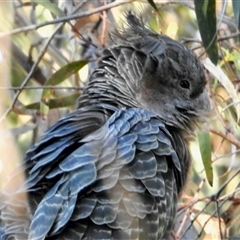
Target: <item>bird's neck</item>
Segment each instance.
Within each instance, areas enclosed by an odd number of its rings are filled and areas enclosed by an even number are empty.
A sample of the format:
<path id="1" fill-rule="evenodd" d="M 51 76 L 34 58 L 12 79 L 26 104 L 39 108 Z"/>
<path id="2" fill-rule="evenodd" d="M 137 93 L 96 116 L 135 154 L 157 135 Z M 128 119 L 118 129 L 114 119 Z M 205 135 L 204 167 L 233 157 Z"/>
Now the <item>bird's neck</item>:
<path id="1" fill-rule="evenodd" d="M 126 81 L 122 78 L 118 76 L 114 76 L 104 69 L 96 69 L 92 75 L 87 85 L 79 99 L 77 109 L 85 106 L 94 105 L 108 105 L 113 107 L 111 108 L 116 108 L 116 110 L 121 108 L 125 108 L 138 107 L 136 100 L 132 93 L 130 89 L 128 89 Z"/>
<path id="2" fill-rule="evenodd" d="M 133 107 L 141 108 L 155 112 L 159 119 L 165 124 L 167 128 L 172 129 L 182 135 L 187 142 L 193 138 L 194 132 L 195 127 L 190 125 L 187 121 L 180 123 L 173 118 L 167 118 L 166 116 L 157 114 L 150 106 L 142 106 L 138 103 L 135 95 L 131 93 L 131 89 L 127 89 L 127 84 L 124 79 L 115 77 L 102 71 L 96 70 L 91 77 L 89 82 L 79 99 L 78 102 L 77 108 L 87 107 L 99 109 L 103 109 L 110 116 L 114 112 L 122 108 L 135 108 Z M 166 115 L 167 111 L 162 111 Z"/>
<path id="3" fill-rule="evenodd" d="M 145 101 L 146 105 L 141 99 L 141 94 L 138 94 L 138 87 L 132 86 L 129 80 L 124 78 L 120 76 L 117 66 L 116 61 L 109 51 L 106 52 L 106 57 L 101 60 L 100 61 L 96 70 L 92 74 L 87 85 L 79 99 L 78 102 L 77 108 L 88 107 L 99 109 L 100 108 L 105 110 L 109 116 L 115 111 L 122 108 L 134 108 L 132 107 L 142 108 L 154 112 L 163 123 L 168 127 L 172 128 L 176 128 L 176 131 L 180 133 L 187 141 L 192 138 L 194 132 L 195 126 L 191 123 L 197 121 L 190 121 L 183 113 L 183 117 L 179 118 L 179 117 L 172 114 L 168 114 L 169 109 L 167 107 L 161 108 L 164 103 L 159 103 L 159 105 L 155 106 L 153 101 Z M 152 94 L 147 94 L 150 99 Z M 196 118 L 193 116 L 194 120 Z"/>

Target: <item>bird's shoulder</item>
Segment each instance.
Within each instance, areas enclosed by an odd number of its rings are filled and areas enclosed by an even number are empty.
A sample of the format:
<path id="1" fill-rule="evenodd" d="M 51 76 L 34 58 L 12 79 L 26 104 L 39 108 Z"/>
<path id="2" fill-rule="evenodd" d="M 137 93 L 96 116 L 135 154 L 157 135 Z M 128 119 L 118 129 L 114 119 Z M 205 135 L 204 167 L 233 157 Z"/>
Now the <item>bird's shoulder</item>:
<path id="1" fill-rule="evenodd" d="M 89 111 L 89 109 L 79 109 L 61 119 L 44 134 L 38 143 L 29 149 L 26 155 L 25 160 L 27 175 L 27 183 L 29 188 L 34 187 L 41 178 L 57 176 L 60 172 L 70 171 L 70 168 L 76 168 L 72 164 L 80 164 L 89 163 L 92 158 L 96 162 L 96 158 L 102 158 L 105 153 L 118 150 L 118 154 L 135 154 L 136 150 L 147 152 L 158 149 L 159 152 L 162 147 L 164 153 L 164 144 L 172 148 L 172 136 L 162 121 L 157 118 L 152 112 L 143 109 L 135 108 L 126 109 L 116 110 L 112 115 L 99 111 Z M 175 162 L 177 168 L 180 169 L 179 161 Z M 103 158 L 108 160 L 109 156 Z M 134 157 L 129 155 L 130 159 Z M 69 168 L 68 171 L 65 167 Z"/>
<path id="2" fill-rule="evenodd" d="M 100 225 L 110 220 L 105 220 L 108 209 L 99 199 L 101 207 L 97 208 L 97 201 L 96 194 L 109 191 L 115 187 L 117 182 L 121 182 L 121 188 L 129 192 L 134 192 L 139 191 L 140 196 L 145 188 L 152 196 L 143 194 L 143 198 L 165 197 L 166 191 L 161 180 L 163 176 L 166 181 L 169 177 L 169 186 L 172 184 L 173 172 L 181 172 L 181 164 L 179 158 L 172 145 L 172 136 L 163 123 L 152 113 L 142 109 L 133 108 L 131 109 L 121 109 L 112 114 L 101 127 L 82 137 L 81 133 L 82 125 L 76 124 L 77 120 L 74 115 L 70 115 L 62 120 L 47 132 L 43 138 L 33 149 L 28 152 L 27 159 L 28 162 L 34 161 L 35 163 L 30 170 L 27 182 L 30 191 L 34 191 L 34 188 L 38 189 L 39 195 L 38 182 L 44 181 L 48 184 L 47 191 L 43 190 L 44 194 L 41 201 L 38 205 L 34 214 L 30 229 L 30 237 L 53 235 L 60 231 L 70 220 L 74 220 L 91 217 L 92 221 Z M 146 204 L 140 212 L 149 211 Z M 104 211 L 100 215 L 93 212 L 100 211 Z M 175 169 L 170 174 L 168 169 Z M 35 155 L 32 155 L 33 152 L 39 152 Z M 49 214 L 42 214 L 42 212 L 48 212 Z M 116 199 L 122 194 L 117 194 Z M 87 198 L 89 192 L 91 197 Z M 54 182 L 53 186 L 50 182 Z M 117 215 L 117 207 L 115 210 Z M 136 179 L 138 183 L 134 182 Z M 92 193 L 95 194 L 93 198 Z"/>

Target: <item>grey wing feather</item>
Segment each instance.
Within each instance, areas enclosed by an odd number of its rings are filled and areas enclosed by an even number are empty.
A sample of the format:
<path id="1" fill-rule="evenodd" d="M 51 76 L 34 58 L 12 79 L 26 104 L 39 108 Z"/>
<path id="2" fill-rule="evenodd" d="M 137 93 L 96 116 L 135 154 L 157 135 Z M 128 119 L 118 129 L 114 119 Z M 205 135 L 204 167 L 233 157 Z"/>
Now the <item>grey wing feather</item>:
<path id="1" fill-rule="evenodd" d="M 42 143 L 46 148 L 39 143 L 27 154 L 27 170 L 29 167 L 28 184 L 28 189 L 31 193 L 31 197 L 40 192 L 33 192 L 37 185 L 42 181 L 48 186 L 42 189 L 40 200 L 37 205 L 32 207 L 33 216 L 31 222 L 29 232 L 29 239 L 44 239 L 52 236 L 55 240 L 58 236 L 67 239 L 77 236 L 84 239 L 104 238 L 109 239 L 116 239 L 121 238 L 132 239 L 135 235 L 141 239 L 147 239 L 161 238 L 166 231 L 172 226 L 178 194 L 174 175 L 180 175 L 181 167 L 179 160 L 173 149 L 171 136 L 163 123 L 156 118 L 154 114 L 141 109 L 124 109 L 115 112 L 99 129 L 81 138 L 72 130 L 67 130 L 67 137 L 56 126 L 45 135 L 47 139 L 43 138 Z M 62 150 L 63 157 L 57 149 L 48 134 L 57 136 L 61 136 L 62 141 L 68 142 L 66 149 Z M 37 151 L 38 166 L 34 168 L 33 162 L 37 159 L 33 153 Z M 41 173 L 37 180 L 31 178 L 37 171 Z M 68 121 L 60 120 L 59 127 L 62 123 L 68 129 Z M 52 152 L 50 146 L 49 141 L 54 146 Z M 75 226 L 79 226 L 78 231 Z M 43 151 L 38 152 L 39 148 Z"/>

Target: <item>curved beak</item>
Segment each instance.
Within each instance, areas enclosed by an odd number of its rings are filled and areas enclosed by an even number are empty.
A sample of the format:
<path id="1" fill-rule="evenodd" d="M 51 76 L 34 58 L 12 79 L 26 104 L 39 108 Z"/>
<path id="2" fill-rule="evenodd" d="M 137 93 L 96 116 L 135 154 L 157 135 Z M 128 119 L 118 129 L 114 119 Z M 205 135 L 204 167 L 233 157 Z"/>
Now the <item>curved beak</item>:
<path id="1" fill-rule="evenodd" d="M 211 109 L 212 109 L 210 100 L 208 92 L 205 89 L 202 94 L 196 99 L 196 107 L 200 108 L 199 109 L 199 110 L 203 111 L 207 113 L 211 111 Z"/>

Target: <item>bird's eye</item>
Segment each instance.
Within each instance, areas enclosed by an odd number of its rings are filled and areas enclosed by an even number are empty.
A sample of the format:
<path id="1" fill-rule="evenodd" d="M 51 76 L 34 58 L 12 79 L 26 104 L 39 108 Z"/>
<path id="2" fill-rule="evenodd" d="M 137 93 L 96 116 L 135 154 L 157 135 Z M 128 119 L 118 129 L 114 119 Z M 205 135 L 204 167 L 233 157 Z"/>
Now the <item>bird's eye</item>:
<path id="1" fill-rule="evenodd" d="M 190 85 L 188 81 L 186 80 L 181 80 L 180 83 L 180 85 L 182 88 L 189 89 Z"/>

